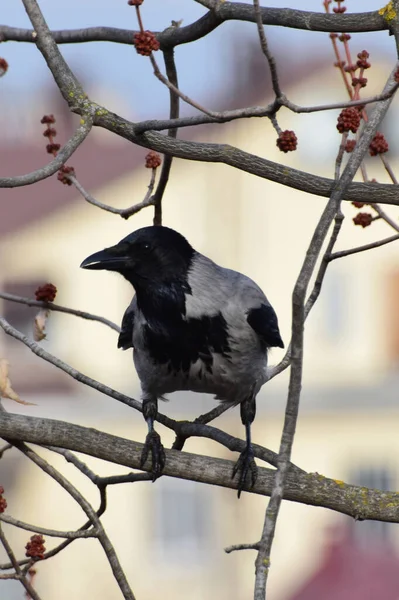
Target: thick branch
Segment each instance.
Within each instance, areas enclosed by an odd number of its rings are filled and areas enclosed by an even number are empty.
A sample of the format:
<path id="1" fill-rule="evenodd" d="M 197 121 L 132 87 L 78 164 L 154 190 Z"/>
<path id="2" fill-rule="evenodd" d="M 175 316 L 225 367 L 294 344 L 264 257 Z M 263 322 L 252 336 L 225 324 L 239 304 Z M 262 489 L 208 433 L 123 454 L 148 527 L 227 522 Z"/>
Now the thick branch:
<path id="1" fill-rule="evenodd" d="M 133 469 L 140 469 L 140 463 L 142 444 L 134 442 L 95 430 L 56 420 L 4 413 L 0 421 L 0 437 L 43 445 L 57 446 L 92 456 Z M 327 508 L 360 519 L 371 519 L 392 522 L 399 522 L 399 493 L 368 490 L 323 477 L 318 474 L 289 474 L 283 497 L 288 500 Z M 166 450 L 166 463 L 164 475 L 235 489 L 238 485 L 231 478 L 233 462 L 225 460 L 170 450 Z M 270 495 L 273 483 L 275 470 L 260 467 L 258 479 L 251 492 L 266 496 Z"/>
<path id="2" fill-rule="evenodd" d="M 261 7 L 262 21 L 264 25 L 279 26 L 310 31 L 335 32 L 362 32 L 388 30 L 389 26 L 385 19 L 377 11 L 364 13 L 348 14 L 328 14 L 285 8 Z M 210 11 L 192 24 L 182 27 L 169 27 L 162 32 L 155 33 L 162 49 L 168 49 L 183 44 L 195 41 L 205 36 L 215 29 L 225 21 L 235 20 L 251 22 L 256 22 L 253 7 L 244 3 L 220 2 L 216 12 Z M 134 30 L 101 26 L 88 28 L 69 30 L 58 30 L 51 32 L 57 44 L 80 43 L 99 41 L 106 41 L 132 45 Z M 0 25 L 0 37 L 2 41 L 35 42 L 35 38 L 32 29 L 27 29 Z M 210 2 L 200 2 L 206 6 L 211 6 Z"/>

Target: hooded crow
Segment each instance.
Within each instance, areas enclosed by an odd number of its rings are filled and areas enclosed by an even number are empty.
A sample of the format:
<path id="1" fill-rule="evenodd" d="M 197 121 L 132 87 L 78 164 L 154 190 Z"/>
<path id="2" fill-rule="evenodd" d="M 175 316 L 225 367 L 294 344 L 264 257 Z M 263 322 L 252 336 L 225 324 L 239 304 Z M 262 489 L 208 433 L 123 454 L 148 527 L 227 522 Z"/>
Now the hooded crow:
<path id="1" fill-rule="evenodd" d="M 135 231 L 113 246 L 91 255 L 82 262 L 81 267 L 94 270 L 101 269 L 119 272 L 132 284 L 135 294 L 123 317 L 118 347 L 124 349 L 133 348 L 133 359 L 142 387 L 143 414 L 148 424 L 148 431 L 141 459 L 142 467 L 151 451 L 154 481 L 161 473 L 165 463 L 165 455 L 159 435 L 154 428 L 158 402 L 164 395 L 180 390 L 214 394 L 217 399 L 232 406 L 240 404 L 242 422 L 246 431 L 246 448 L 241 454 L 233 471 L 233 477 L 239 473 L 238 489 L 240 495 L 249 474 L 253 486 L 256 479 L 256 468 L 251 440 L 251 425 L 255 417 L 257 394 L 267 378 L 267 354 L 270 347 L 284 347 L 279 331 L 276 314 L 263 292 L 251 279 L 240 273 L 220 266 L 195 250 L 181 234 L 165 226 L 149 226 Z"/>

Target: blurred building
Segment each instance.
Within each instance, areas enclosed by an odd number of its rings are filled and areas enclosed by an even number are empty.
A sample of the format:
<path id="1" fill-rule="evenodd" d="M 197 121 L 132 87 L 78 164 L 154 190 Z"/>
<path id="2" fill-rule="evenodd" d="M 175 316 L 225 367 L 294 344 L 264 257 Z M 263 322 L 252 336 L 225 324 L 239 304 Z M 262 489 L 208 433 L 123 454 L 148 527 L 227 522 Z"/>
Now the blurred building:
<path id="1" fill-rule="evenodd" d="M 364 254 L 358 254 L 330 264 L 323 291 L 306 324 L 304 384 L 293 461 L 304 469 L 354 483 L 390 490 L 398 488 L 399 410 L 397 398 L 399 347 L 399 264 L 397 246 L 388 245 Z M 226 555 L 222 548 L 231 544 L 258 540 L 267 500 L 244 494 L 239 502 L 234 492 L 165 478 L 152 485 L 143 482 L 109 489 L 109 507 L 103 519 L 137 598 L 153 598 L 161 591 L 164 598 L 240 600 L 251 596 L 255 555 L 249 552 Z M 327 200 L 266 181 L 219 164 L 189 162 L 175 159 L 163 204 L 165 223 L 182 232 L 197 249 L 224 265 L 245 272 L 263 288 L 277 312 L 284 341 L 289 344 L 292 290 L 313 231 Z M 87 204 L 73 189 L 51 178 L 32 186 L 1 191 L 0 220 L 0 289 L 32 298 L 35 287 L 49 280 L 58 287 L 58 303 L 100 314 L 119 322 L 132 294 L 129 284 L 111 273 L 80 271 L 79 264 L 88 254 L 118 241 L 133 230 L 153 221 L 150 208 L 127 221 Z M 349 518 L 321 509 L 284 503 L 273 553 L 269 595 L 271 600 L 312 600 L 308 586 L 328 559 L 323 554 L 331 526 L 351 531 L 345 554 L 366 572 L 370 567 L 358 548 L 375 544 L 379 535 L 385 540 L 384 555 L 396 566 L 397 526 L 374 523 L 351 523 Z M 146 427 L 140 415 L 84 387 L 36 357 L 12 339 L 0 335 L 0 355 L 10 359 L 12 382 L 23 398 L 38 404 L 29 408 L 4 402 L 9 411 L 67 420 L 143 441 Z M 281 111 L 279 121 L 282 129 L 295 129 L 299 139 L 298 152 L 284 156 L 276 149 L 276 135 L 268 119 L 255 119 L 181 132 L 182 136 L 227 143 L 272 160 L 330 177 L 340 139 L 334 127 L 338 111 L 299 115 Z M 139 388 L 130 353 L 117 350 L 115 332 L 101 325 L 54 312 L 50 318 L 44 347 L 86 374 L 137 398 Z M 70 160 L 81 183 L 99 201 L 118 207 L 128 207 L 144 198 L 150 175 L 144 167 L 145 151 L 100 131 L 95 131 Z M 10 515 L 48 527 L 73 529 L 85 518 L 60 489 L 15 453 L 10 453 L 0 462 L 0 483 L 5 486 Z M 38 566 L 37 589 L 60 600 L 85 598 L 88 592 L 100 600 L 120 597 L 98 543 L 79 539 L 62 554 Z M 321 104 L 342 100 L 344 94 L 338 74 L 310 63 L 285 75 L 287 96 L 298 104 Z M 264 386 L 259 398 L 253 440 L 277 451 L 283 420 L 288 376 L 287 372 Z M 53 110 L 35 108 L 36 136 L 0 145 L 0 175 L 23 174 L 46 163 L 39 123 L 42 114 Z M 337 250 L 357 246 L 391 234 L 387 226 L 377 221 L 365 231 L 352 225 L 355 208 L 344 205 L 346 217 Z M 215 406 L 211 398 L 177 393 L 161 410 L 182 419 L 192 418 Z M 238 107 L 259 102 L 259 90 L 249 90 L 248 82 L 263 80 L 265 65 L 254 60 L 255 76 L 245 73 L 246 80 L 228 93 Z M 1 301 L 1 313 L 21 331 L 30 332 L 35 309 Z M 205 440 L 189 440 L 187 450 L 235 459 L 231 453 Z M 237 408 L 222 416 L 215 425 L 243 437 Z M 99 501 L 82 476 L 60 460 L 55 460 L 96 505 Z M 28 534 L 19 530 L 10 535 L 16 554 L 21 557 Z M 123 471 L 90 458 L 86 461 L 98 472 L 111 474 Z M 388 65 L 375 70 L 378 90 L 390 70 Z M 20 598 L 20 588 L 1 582 L 9 588 L 8 600 Z M 384 180 L 376 158 L 369 167 L 377 179 Z M 72 126 L 58 118 L 59 140 Z M 276 364 L 284 356 L 280 350 L 272 351 L 269 363 Z M 174 441 L 169 432 L 159 429 L 167 446 Z M 328 599 L 345 597 L 337 592 Z M 386 575 L 376 570 L 375 579 Z"/>

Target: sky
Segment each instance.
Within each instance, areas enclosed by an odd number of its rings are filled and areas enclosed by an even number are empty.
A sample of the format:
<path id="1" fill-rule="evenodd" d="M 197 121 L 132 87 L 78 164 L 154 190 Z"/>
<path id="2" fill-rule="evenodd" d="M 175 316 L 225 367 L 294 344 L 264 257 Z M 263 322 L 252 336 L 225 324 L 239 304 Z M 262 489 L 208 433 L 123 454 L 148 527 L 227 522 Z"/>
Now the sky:
<path id="1" fill-rule="evenodd" d="M 125 116 L 140 118 L 164 115 L 168 104 L 168 92 L 154 76 L 148 59 L 137 54 L 133 47 L 111 43 L 88 43 L 61 46 L 62 52 L 77 75 L 81 78 L 93 99 L 113 110 L 124 110 Z M 204 39 L 176 48 L 176 59 L 181 89 L 200 102 L 209 103 L 234 76 L 235 62 L 232 55 L 245 55 L 246 40 L 256 39 L 257 34 L 255 24 L 227 22 Z M 100 25 L 137 29 L 135 9 L 127 5 L 126 0 L 41 0 L 40 6 L 51 28 L 55 29 L 76 28 Z M 1 82 L 0 99 L 11 99 L 14 104 L 25 101 L 28 88 L 30 98 L 45 92 L 52 83 L 52 78 L 41 56 L 32 44 L 9 42 L 0 45 L 0 55 L 9 62 L 10 70 Z M 278 60 L 304 60 L 315 52 L 332 52 L 325 34 L 268 27 L 267 32 L 271 48 Z M 145 29 L 161 30 L 170 25 L 171 21 L 183 19 L 184 26 L 197 19 L 206 12 L 205 8 L 193 0 L 145 0 L 142 6 L 142 13 Z M 357 44 L 378 55 L 382 53 L 394 60 L 393 45 L 386 31 L 373 34 L 356 34 Z M 1 0 L 2 9 L 0 19 L 4 24 L 20 27 L 29 27 L 29 21 L 20 0 Z M 322 10 L 321 0 L 265 0 L 262 5 L 298 8 L 318 11 Z M 381 0 L 347 0 L 348 11 L 375 10 L 381 7 Z M 162 65 L 162 55 L 157 55 L 160 66 Z M 210 106 L 221 111 L 224 106 Z"/>

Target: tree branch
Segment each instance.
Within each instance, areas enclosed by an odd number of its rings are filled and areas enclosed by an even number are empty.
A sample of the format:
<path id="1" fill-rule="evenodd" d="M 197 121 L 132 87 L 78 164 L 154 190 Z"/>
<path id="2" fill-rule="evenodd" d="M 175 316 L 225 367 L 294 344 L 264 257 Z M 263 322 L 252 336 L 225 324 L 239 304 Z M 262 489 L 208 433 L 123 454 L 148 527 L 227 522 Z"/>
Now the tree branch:
<path id="1" fill-rule="evenodd" d="M 111 321 L 102 316 L 94 315 L 94 314 L 67 307 L 48 302 L 38 301 L 33 299 L 22 297 L 4 292 L 0 292 L 0 298 L 9 301 L 26 305 L 30 307 L 35 307 L 42 308 L 56 312 L 73 315 L 84 319 L 99 322 L 109 327 L 118 333 L 120 333 L 120 327 Z"/>
<path id="2" fill-rule="evenodd" d="M 0 419 L 0 437 L 47 446 L 54 446 L 96 457 L 106 461 L 133 469 L 141 469 L 140 464 L 142 444 L 95 430 L 56 420 L 6 413 Z M 363 520 L 370 519 L 391 522 L 399 522 L 399 493 L 373 490 L 347 484 L 341 481 L 329 479 L 317 473 L 288 473 L 283 499 L 323 507 Z M 237 483 L 231 479 L 233 461 L 171 450 L 166 450 L 165 475 L 219 486 L 232 489 L 237 489 Z M 252 492 L 259 495 L 270 495 L 274 481 L 275 469 L 259 468 L 259 476 Z M 150 465 L 142 469 L 150 470 Z"/>
<path id="3" fill-rule="evenodd" d="M 93 120 L 91 116 L 82 112 L 82 118 L 79 127 L 70 139 L 58 153 L 56 157 L 47 165 L 37 170 L 27 174 L 19 176 L 4 177 L 0 178 L 0 188 L 12 188 L 29 185 L 37 182 L 49 177 L 58 171 L 67 161 L 86 138 L 90 132 L 93 124 Z"/>
<path id="4" fill-rule="evenodd" d="M 344 193 L 357 171 L 360 165 L 379 124 L 384 117 L 391 103 L 392 97 L 377 104 L 364 128 L 361 136 L 340 178 L 335 185 L 329 201 L 321 217 L 314 233 L 302 267 L 295 285 L 292 298 L 291 368 L 288 394 L 283 431 L 280 446 L 277 471 L 270 500 L 266 512 L 263 529 L 256 561 L 256 571 L 254 600 L 264 600 L 270 563 L 270 555 L 278 516 L 284 494 L 284 490 L 296 429 L 302 383 L 303 344 L 305 314 L 305 303 L 307 288 L 315 267 L 319 255 L 331 224 L 339 208 Z M 391 74 L 384 88 L 384 92 L 392 88 L 395 83 L 395 69 Z"/>

